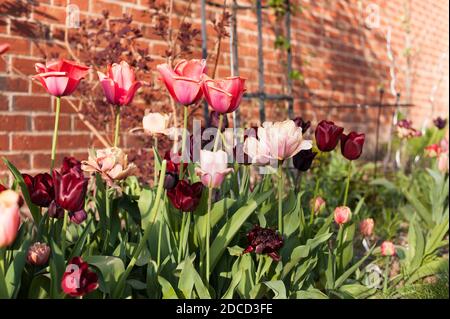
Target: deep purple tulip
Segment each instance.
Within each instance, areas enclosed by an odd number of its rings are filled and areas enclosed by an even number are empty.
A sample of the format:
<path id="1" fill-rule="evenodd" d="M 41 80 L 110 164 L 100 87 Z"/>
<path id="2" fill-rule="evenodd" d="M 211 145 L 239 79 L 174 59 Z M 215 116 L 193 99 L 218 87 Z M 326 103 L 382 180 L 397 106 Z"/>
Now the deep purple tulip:
<path id="1" fill-rule="evenodd" d="M 293 163 L 294 167 L 301 171 L 305 172 L 305 171 L 309 170 L 313 162 L 313 161 L 317 154 L 317 152 L 314 152 L 310 149 L 306 150 L 302 150 L 293 157 Z"/>
<path id="2" fill-rule="evenodd" d="M 256 224 L 253 229 L 247 234 L 247 238 L 250 245 L 244 250 L 243 254 L 253 252 L 253 251 L 258 254 L 266 254 L 270 256 L 274 261 L 280 261 L 280 256 L 278 252 L 283 245 L 283 239 L 281 235 L 276 231 L 272 229 L 268 228 L 263 228 Z"/>
<path id="3" fill-rule="evenodd" d="M 75 223 L 76 224 L 80 224 L 85 220 L 87 219 L 87 214 L 85 210 L 84 209 L 74 212 L 70 212 L 69 215 L 71 222 Z"/>
<path id="4" fill-rule="evenodd" d="M 61 207 L 66 210 L 70 212 L 76 212 L 82 210 L 84 206 L 85 199 L 88 181 L 83 175 L 79 173 L 72 169 L 69 173 L 62 175 L 58 171 L 53 171 L 53 180 L 55 192 L 55 202 Z"/>
<path id="5" fill-rule="evenodd" d="M 334 124 L 334 122 L 322 120 L 318 125 L 315 131 L 315 135 L 317 146 L 322 152 L 329 152 L 335 149 L 344 130 L 345 129 Z"/>
<path id="6" fill-rule="evenodd" d="M 305 134 L 310 127 L 311 125 L 311 121 L 304 121 L 302 117 L 297 117 L 293 119 L 293 120 L 297 127 L 301 127 L 302 129 L 302 133 Z"/>
<path id="7" fill-rule="evenodd" d="M 55 201 L 52 201 L 49 206 L 48 211 L 48 216 L 54 218 L 60 219 L 64 217 L 64 213 L 65 213 L 64 209 L 58 205 Z"/>
<path id="8" fill-rule="evenodd" d="M 34 204 L 41 207 L 48 207 L 54 198 L 54 187 L 52 178 L 50 174 L 46 173 L 41 173 L 43 174 L 38 174 L 34 177 L 27 174 L 22 174 L 24 181 L 27 186 L 31 201 Z"/>
<path id="9" fill-rule="evenodd" d="M 186 181 L 182 180 L 178 182 L 175 188 L 168 191 L 167 194 L 173 206 L 177 209 L 179 209 L 184 212 L 192 212 L 196 209 L 200 202 L 201 196 L 202 196 L 203 186 L 201 182 L 191 184 Z"/>
<path id="10" fill-rule="evenodd" d="M 361 156 L 365 139 L 365 134 L 363 133 L 359 134 L 355 132 L 352 132 L 347 135 L 342 134 L 341 139 L 341 151 L 343 156 L 349 160 L 356 160 Z"/>
<path id="11" fill-rule="evenodd" d="M 65 157 L 62 164 L 60 171 L 62 175 L 64 175 L 70 172 L 72 169 L 81 174 L 82 172 L 81 166 L 81 162 L 76 159 L 77 158 L 71 157 Z"/>
<path id="12" fill-rule="evenodd" d="M 442 117 L 437 117 L 437 118 L 433 120 L 434 125 L 440 130 L 444 129 L 446 127 L 447 123 L 447 119 L 441 118 Z"/>
<path id="13" fill-rule="evenodd" d="M 164 183 L 164 189 L 169 190 L 175 188 L 178 182 L 178 173 L 168 172 L 167 172 L 165 176 Z"/>

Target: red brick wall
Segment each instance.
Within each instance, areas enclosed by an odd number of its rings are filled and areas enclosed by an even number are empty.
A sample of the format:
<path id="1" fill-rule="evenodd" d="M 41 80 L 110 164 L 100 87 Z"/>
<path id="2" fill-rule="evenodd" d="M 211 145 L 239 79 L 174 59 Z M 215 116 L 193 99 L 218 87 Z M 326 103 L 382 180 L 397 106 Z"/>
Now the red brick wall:
<path id="1" fill-rule="evenodd" d="M 392 28 L 392 52 L 395 58 L 396 90 L 402 94 L 402 101 L 416 104 L 409 112 L 417 127 L 438 114 L 448 117 L 448 45 L 448 0 L 425 1 L 397 0 L 350 1 L 327 0 L 293 0 L 302 7 L 292 18 L 292 47 L 294 68 L 303 75 L 304 81 L 294 80 L 295 113 L 315 121 L 325 118 L 332 119 L 354 129 L 367 132 L 369 141 L 373 143 L 377 109 L 322 109 L 318 106 L 354 103 L 372 103 L 378 101 L 378 87 L 385 87 L 385 102 L 394 102 L 390 87 L 390 61 L 387 56 L 386 35 L 388 28 Z M 33 64 L 41 60 L 42 53 L 61 52 L 58 41 L 47 41 L 17 32 L 17 25 L 23 19 L 42 21 L 55 34 L 65 25 L 65 5 L 69 3 L 78 4 L 82 18 L 99 15 L 106 8 L 113 17 L 131 12 L 136 22 L 144 29 L 145 38 L 141 42 L 150 49 L 156 64 L 161 61 L 159 54 L 165 49 L 164 43 L 151 33 L 151 19 L 140 11 L 147 9 L 146 0 L 121 1 L 81 0 L 76 1 L 54 0 L 41 0 L 29 17 L 12 18 L 5 13 L 14 9 L 14 0 L 0 0 L 0 43 L 11 43 L 11 49 L 4 57 L 7 63 L 0 59 L 0 157 L 5 156 L 25 171 L 36 172 L 48 168 L 53 121 L 52 112 L 55 103 L 38 85 L 15 75 L 12 66 L 29 75 L 34 74 Z M 239 63 L 241 75 L 248 78 L 248 92 L 257 92 L 257 32 L 255 10 L 245 10 L 238 14 Z M 266 89 L 268 93 L 282 93 L 286 91 L 285 70 L 282 62 L 285 58 L 285 52 L 274 49 L 276 22 L 271 11 L 264 10 L 264 50 L 266 73 Z M 87 147 L 94 145 L 95 138 L 83 125 L 67 105 L 63 103 L 59 147 L 61 154 L 73 154 L 84 159 Z M 258 124 L 258 105 L 256 100 L 242 104 L 241 109 L 243 124 Z M 224 39 L 218 72 L 219 76 L 229 76 L 229 39 Z M 282 103 L 267 103 L 267 120 L 286 118 L 286 105 Z M 193 0 L 191 21 L 200 29 L 200 0 Z M 382 120 L 382 138 L 387 138 L 391 110 L 384 110 Z M 372 28 L 366 24 L 372 9 L 379 10 L 380 24 Z M 188 0 L 175 0 L 175 13 L 183 12 Z M 221 13 L 219 8 L 207 7 L 208 19 Z M 198 42 L 193 57 L 201 57 L 201 42 Z M 210 35 L 208 45 L 210 52 L 214 47 L 214 37 Z M 433 109 L 429 99 L 436 85 Z M 5 174 L 5 168 L 0 163 L 0 180 Z M 250 0 L 239 0 L 239 4 L 250 4 Z M 208 34 L 214 34 L 209 24 Z"/>

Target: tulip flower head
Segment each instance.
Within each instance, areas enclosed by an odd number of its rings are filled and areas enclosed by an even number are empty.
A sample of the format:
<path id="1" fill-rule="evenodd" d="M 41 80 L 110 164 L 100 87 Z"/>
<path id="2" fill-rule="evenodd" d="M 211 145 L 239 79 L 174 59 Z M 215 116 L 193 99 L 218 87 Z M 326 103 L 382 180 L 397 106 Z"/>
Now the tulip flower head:
<path id="1" fill-rule="evenodd" d="M 212 79 L 206 76 L 204 76 L 203 86 L 202 87 L 203 93 L 207 102 L 211 107 L 215 111 L 222 114 L 230 113 L 236 110 L 239 106 L 245 91 L 245 79 L 237 76 L 223 79 Z"/>
<path id="2" fill-rule="evenodd" d="M 19 204 L 20 196 L 15 192 L 11 190 L 5 190 L 0 193 L 0 248 L 6 247 L 12 244 L 16 238 L 18 231 L 20 223 L 20 219 Z"/>
<path id="3" fill-rule="evenodd" d="M 342 133 L 341 137 L 341 152 L 343 156 L 349 160 L 355 160 L 360 157 L 362 153 L 365 140 L 365 134 L 359 134 L 355 132 L 352 132 L 347 135 Z"/>
<path id="4" fill-rule="evenodd" d="M 318 152 L 313 152 L 311 148 L 307 150 L 302 150 L 293 157 L 293 163 L 294 167 L 300 171 L 306 172 L 310 169 L 314 159 L 316 157 L 317 153 Z"/>
<path id="5" fill-rule="evenodd" d="M 170 116 L 166 114 L 156 113 L 147 113 L 143 118 L 143 125 L 144 131 L 148 134 L 154 135 L 163 134 L 163 135 L 167 134 L 168 127 L 170 119 Z"/>
<path id="6" fill-rule="evenodd" d="M 266 254 L 270 256 L 274 261 L 278 261 L 281 259 L 278 252 L 283 245 L 283 239 L 281 235 L 276 231 L 272 229 L 268 228 L 263 228 L 256 224 L 253 229 L 247 234 L 249 245 L 243 252 L 243 254 L 253 252 L 257 254 Z"/>
<path id="7" fill-rule="evenodd" d="M 29 247 L 27 255 L 27 262 L 32 265 L 38 266 L 42 266 L 47 264 L 50 254 L 51 251 L 49 246 L 48 245 L 44 243 L 37 242 L 35 243 Z"/>
<path id="8" fill-rule="evenodd" d="M 274 161 L 282 161 L 292 157 L 302 150 L 307 150 L 312 148 L 312 141 L 303 139 L 301 128 L 296 126 L 293 120 L 287 120 L 283 122 L 264 122 L 258 130 L 257 134 L 258 138 L 252 136 L 248 137 L 244 144 L 244 152 L 248 154 L 252 159 L 254 163 L 261 165 L 266 165 Z"/>
<path id="9" fill-rule="evenodd" d="M 106 98 L 110 104 L 118 106 L 125 106 L 131 103 L 137 90 L 142 86 L 141 82 L 135 80 L 135 74 L 133 70 L 126 61 L 121 61 L 120 64 L 115 63 L 108 66 L 107 73 L 97 72 L 101 84 Z"/>
<path id="10" fill-rule="evenodd" d="M 73 297 L 78 297 L 83 296 L 97 289 L 99 285 L 98 282 L 98 278 L 97 274 L 89 269 L 88 263 L 84 262 L 81 257 L 73 257 L 70 261 L 66 268 L 66 270 L 63 275 L 61 283 L 61 287 L 65 294 L 69 295 Z"/>
<path id="11" fill-rule="evenodd" d="M 363 220 L 362 220 L 359 225 L 360 232 L 363 237 L 371 237 L 373 233 L 374 227 L 375 226 L 374 221 L 372 218 L 368 218 Z"/>
<path id="12" fill-rule="evenodd" d="M 437 144 L 433 144 L 428 146 L 424 149 L 425 156 L 431 158 L 435 158 L 439 157 L 442 152 L 442 151 L 441 147 Z"/>
<path id="13" fill-rule="evenodd" d="M 341 226 L 349 222 L 351 219 L 352 214 L 350 208 L 346 206 L 339 206 L 341 207 L 337 207 L 334 211 L 334 219 L 337 224 Z"/>
<path id="14" fill-rule="evenodd" d="M 306 121 L 301 117 L 297 117 L 293 119 L 293 120 L 297 126 L 302 128 L 302 133 L 305 134 L 306 134 L 311 125 L 311 121 Z"/>
<path id="15" fill-rule="evenodd" d="M 75 172 L 82 173 L 81 166 L 81 162 L 75 158 L 73 157 L 64 157 L 62 165 L 60 171 L 62 175 L 63 175 L 72 171 L 73 169 Z"/>
<path id="16" fill-rule="evenodd" d="M 440 130 L 444 129 L 446 127 L 447 123 L 447 119 L 441 118 L 442 117 L 438 117 L 433 120 L 434 125 Z"/>
<path id="17" fill-rule="evenodd" d="M 445 174 L 449 172 L 449 153 L 447 152 L 443 153 L 438 157 L 438 170 Z"/>
<path id="18" fill-rule="evenodd" d="M 388 241 L 384 241 L 381 246 L 381 252 L 382 256 L 393 256 L 396 254 L 396 250 L 394 245 L 392 242 Z"/>
<path id="19" fill-rule="evenodd" d="M 330 152 L 335 149 L 339 141 L 344 130 L 343 128 L 336 125 L 331 121 L 322 120 L 318 125 L 315 131 L 316 144 L 319 150 L 323 152 Z"/>
<path id="20" fill-rule="evenodd" d="M 192 184 L 184 180 L 180 180 L 177 184 L 176 187 L 168 191 L 167 195 L 173 206 L 183 212 L 192 212 L 196 209 L 200 202 L 201 196 L 202 196 L 203 186 L 201 182 L 199 182 Z"/>
<path id="21" fill-rule="evenodd" d="M 201 178 L 202 183 L 206 187 L 219 188 L 223 181 L 226 175 L 234 170 L 231 168 L 227 168 L 228 159 L 227 153 L 221 150 L 215 152 L 204 150 L 200 151 L 200 168 L 196 167 L 196 172 Z"/>
<path id="22" fill-rule="evenodd" d="M 413 129 L 412 122 L 412 121 L 406 119 L 402 119 L 397 123 L 396 128 L 397 136 L 401 139 L 408 139 L 416 137 L 421 137 L 422 133 L 414 128 Z"/>
<path id="23" fill-rule="evenodd" d="M 191 60 L 182 60 L 177 63 L 173 69 L 167 64 L 159 64 L 157 67 L 168 90 L 173 99 L 178 103 L 182 105 L 187 106 L 197 103 L 202 98 L 203 94 L 201 89 L 202 77 L 206 72 L 206 60 L 198 60 L 195 59 Z"/>
<path id="24" fill-rule="evenodd" d="M 40 207 L 49 207 L 50 203 L 54 200 L 55 195 L 54 194 L 53 180 L 51 175 L 47 173 L 41 173 L 43 174 L 38 174 L 34 177 L 27 174 L 22 174 L 24 181 L 27 186 L 28 192 L 30 196 L 32 203 Z"/>
<path id="25" fill-rule="evenodd" d="M 119 148 L 114 147 L 95 151 L 91 150 L 89 152 L 89 157 L 87 161 L 82 161 L 81 167 L 84 172 L 96 172 L 100 173 L 103 179 L 111 186 L 116 181 L 122 180 L 133 174 L 137 167 L 132 163 L 128 163 L 128 156 Z"/>
<path id="26" fill-rule="evenodd" d="M 325 208 L 326 204 L 326 201 L 321 197 L 319 196 L 314 199 L 311 200 L 311 205 L 313 209 L 313 213 L 317 215 L 318 214 Z"/>
<path id="27" fill-rule="evenodd" d="M 48 62 L 45 65 L 41 63 L 36 63 L 35 67 L 38 74 L 32 78 L 39 80 L 48 93 L 54 96 L 58 97 L 70 95 L 75 91 L 78 86 L 80 81 L 89 73 L 89 67 L 64 59 Z"/>

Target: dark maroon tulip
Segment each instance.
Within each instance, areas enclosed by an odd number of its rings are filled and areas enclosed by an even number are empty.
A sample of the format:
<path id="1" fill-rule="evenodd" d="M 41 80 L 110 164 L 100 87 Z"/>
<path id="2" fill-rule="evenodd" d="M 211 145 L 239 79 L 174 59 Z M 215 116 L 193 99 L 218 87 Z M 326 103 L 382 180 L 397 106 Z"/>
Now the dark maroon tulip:
<path id="1" fill-rule="evenodd" d="M 310 149 L 306 150 L 302 150 L 293 157 L 293 163 L 294 167 L 301 171 L 305 172 L 305 171 L 309 170 L 311 166 L 313 161 L 317 154 L 317 152 L 314 152 Z"/>
<path id="2" fill-rule="evenodd" d="M 363 133 L 359 134 L 355 132 L 352 132 L 347 135 L 343 134 L 342 133 L 341 140 L 341 151 L 343 156 L 349 160 L 353 160 L 357 159 L 361 156 L 365 139 L 365 134 Z"/>
<path id="3" fill-rule="evenodd" d="M 79 173 L 72 169 L 68 174 L 62 175 L 58 171 L 53 171 L 53 180 L 55 192 L 55 200 L 58 205 L 64 209 L 70 212 L 74 212 L 82 210 L 84 206 L 85 199 L 88 181 L 83 175 Z"/>
<path id="4" fill-rule="evenodd" d="M 211 111 L 209 115 L 208 123 L 208 127 L 211 127 L 218 128 L 219 122 L 220 118 L 219 120 L 220 113 L 215 111 Z M 223 132 L 229 125 L 228 119 L 226 114 L 223 114 L 223 121 L 221 127 L 221 131 Z"/>
<path id="5" fill-rule="evenodd" d="M 164 189 L 169 190 L 175 188 L 178 182 L 178 174 L 176 173 L 167 172 L 165 176 L 164 183 Z"/>
<path id="6" fill-rule="evenodd" d="M 310 127 L 311 125 L 311 121 L 304 121 L 302 117 L 297 117 L 293 119 L 297 127 L 301 127 L 302 129 L 302 133 L 305 134 Z"/>
<path id="7" fill-rule="evenodd" d="M 88 263 L 84 262 L 81 257 L 73 257 L 67 266 L 62 278 L 61 287 L 65 294 L 67 294 L 73 297 L 78 297 L 83 296 L 97 289 L 99 285 L 98 284 L 98 277 L 96 273 L 90 270 Z"/>
<path id="8" fill-rule="evenodd" d="M 335 149 L 344 130 L 343 128 L 336 125 L 330 121 L 322 120 L 318 125 L 315 131 L 315 135 L 317 146 L 322 152 L 329 152 Z"/>
<path id="9" fill-rule="evenodd" d="M 74 212 L 69 212 L 70 221 L 76 224 L 80 224 L 85 220 L 87 219 L 87 214 L 85 210 L 84 209 Z"/>
<path id="10" fill-rule="evenodd" d="M 441 130 L 445 128 L 447 124 L 447 119 L 441 118 L 442 117 L 437 117 L 437 118 L 433 120 L 434 125 L 439 129 Z"/>
<path id="11" fill-rule="evenodd" d="M 72 170 L 74 170 L 79 173 L 81 174 L 82 172 L 81 166 L 81 162 L 76 159 L 77 158 L 71 157 L 65 157 L 63 160 L 63 162 L 60 171 L 62 175 L 64 175 L 68 173 Z"/>
<path id="12" fill-rule="evenodd" d="M 253 252 L 253 251 L 258 254 L 266 254 L 270 256 L 274 261 L 279 261 L 280 257 L 278 253 L 279 249 L 283 246 L 283 239 L 280 234 L 276 231 L 272 229 L 268 228 L 263 228 L 256 224 L 253 229 L 247 234 L 247 238 L 250 245 L 244 250 L 243 254 Z"/>
<path id="13" fill-rule="evenodd" d="M 58 205 L 55 201 L 52 201 L 49 206 L 48 211 L 48 216 L 53 218 L 57 218 L 60 219 L 64 217 L 64 213 L 65 213 L 64 209 Z"/>
<path id="14" fill-rule="evenodd" d="M 202 196 L 203 186 L 201 182 L 191 184 L 186 181 L 180 180 L 174 189 L 168 191 L 167 194 L 173 206 L 178 209 L 184 212 L 193 212 L 197 207 L 200 202 L 201 196 Z"/>
<path id="15" fill-rule="evenodd" d="M 38 174 L 34 177 L 27 174 L 22 174 L 24 181 L 27 186 L 31 201 L 34 204 L 41 207 L 48 207 L 54 198 L 54 187 L 52 178 L 50 174 L 46 173 L 41 173 L 43 174 Z"/>

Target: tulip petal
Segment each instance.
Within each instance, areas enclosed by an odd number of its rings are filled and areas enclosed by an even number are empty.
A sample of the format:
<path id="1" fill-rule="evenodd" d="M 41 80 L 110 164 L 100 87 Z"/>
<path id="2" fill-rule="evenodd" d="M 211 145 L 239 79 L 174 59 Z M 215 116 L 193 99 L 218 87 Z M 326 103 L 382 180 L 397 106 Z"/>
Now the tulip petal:
<path id="1" fill-rule="evenodd" d="M 181 77 L 173 77 L 173 90 L 177 101 L 181 104 L 186 106 L 191 105 L 195 102 L 198 96 L 201 87 L 200 82 L 187 78 Z"/>

